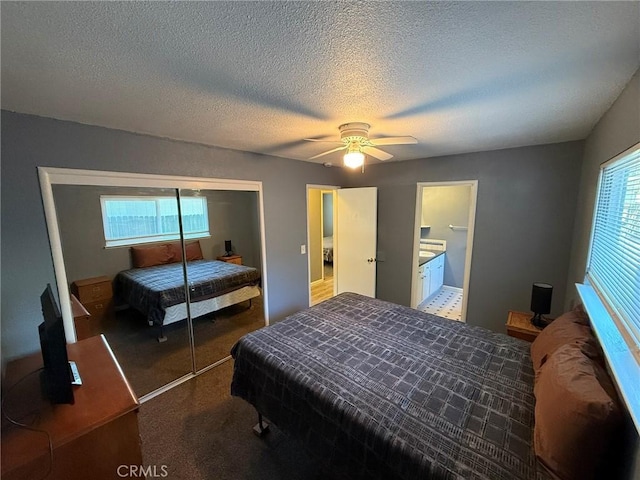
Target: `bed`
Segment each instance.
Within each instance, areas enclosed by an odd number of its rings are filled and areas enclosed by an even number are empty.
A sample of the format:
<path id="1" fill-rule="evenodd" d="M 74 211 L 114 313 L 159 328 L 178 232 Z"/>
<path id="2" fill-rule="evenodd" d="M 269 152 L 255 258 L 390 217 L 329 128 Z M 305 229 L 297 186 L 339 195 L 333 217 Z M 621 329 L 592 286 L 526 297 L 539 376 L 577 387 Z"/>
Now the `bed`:
<path id="1" fill-rule="evenodd" d="M 333 236 L 323 237 L 323 256 L 324 262 L 331 263 L 333 262 Z"/>
<path id="2" fill-rule="evenodd" d="M 344 293 L 307 310 L 299 312 L 276 324 L 246 335 L 232 349 L 235 361 L 231 393 L 246 400 L 282 430 L 294 437 L 337 478 L 398 479 L 434 478 L 439 479 L 547 479 L 551 477 L 536 459 L 532 443 L 534 416 L 533 373 L 528 343 L 480 328 L 441 318 L 402 306 L 350 293 Z"/>
<path id="3" fill-rule="evenodd" d="M 186 310 L 183 268 L 182 263 L 170 263 L 121 271 L 115 276 L 114 285 L 116 296 L 138 311 L 145 315 L 150 325 L 164 326 L 186 318 Z M 260 274 L 256 268 L 214 260 L 202 260 L 187 261 L 187 268 L 191 302 L 190 306 L 192 318 L 200 316 L 260 295 Z"/>
<path id="4" fill-rule="evenodd" d="M 286 433 L 296 438 L 309 452 L 326 478 L 373 479 L 535 479 L 596 480 L 602 478 L 631 478 L 637 433 L 620 401 L 586 313 L 579 306 L 559 316 L 537 336 L 533 343 L 354 293 L 344 293 L 303 311 L 298 312 L 278 323 L 246 335 L 235 344 L 231 352 L 235 360 L 231 391 L 257 408 L 259 421 L 253 430 L 261 436 L 267 431 L 262 421 L 263 414 Z"/>

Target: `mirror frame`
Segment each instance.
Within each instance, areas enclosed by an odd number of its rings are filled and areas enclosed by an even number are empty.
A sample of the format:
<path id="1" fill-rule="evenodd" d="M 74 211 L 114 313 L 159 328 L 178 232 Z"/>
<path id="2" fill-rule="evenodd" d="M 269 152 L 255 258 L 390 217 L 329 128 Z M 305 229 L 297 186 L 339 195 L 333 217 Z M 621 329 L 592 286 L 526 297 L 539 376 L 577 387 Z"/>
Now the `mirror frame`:
<path id="1" fill-rule="evenodd" d="M 126 187 L 149 187 L 178 189 L 244 191 L 253 191 L 258 193 L 261 249 L 261 269 L 265 325 L 269 325 L 268 310 L 268 298 L 265 231 L 264 224 L 264 208 L 262 182 L 241 180 L 193 177 L 90 170 L 85 170 L 49 167 L 37 167 L 56 281 L 67 342 L 74 344 L 77 340 L 71 307 L 70 296 L 62 249 L 61 239 L 52 188 L 53 184 Z M 193 371 L 188 378 L 197 374 Z M 208 370 L 204 368 L 196 373 Z"/>

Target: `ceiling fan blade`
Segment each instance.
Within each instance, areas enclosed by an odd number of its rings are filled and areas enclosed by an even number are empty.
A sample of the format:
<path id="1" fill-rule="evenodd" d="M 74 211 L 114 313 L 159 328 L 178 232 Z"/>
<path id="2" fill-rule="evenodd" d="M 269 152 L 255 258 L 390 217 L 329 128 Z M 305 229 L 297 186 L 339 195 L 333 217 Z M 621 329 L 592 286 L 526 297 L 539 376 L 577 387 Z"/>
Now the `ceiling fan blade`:
<path id="1" fill-rule="evenodd" d="M 323 156 L 337 151 L 346 149 L 348 147 L 345 145 L 338 147 L 324 152 L 314 156 L 310 157 L 309 156 L 309 160 L 315 159 Z"/>
<path id="2" fill-rule="evenodd" d="M 372 156 L 382 161 L 390 159 L 394 156 L 385 152 L 377 148 L 369 146 L 367 146 L 362 148 L 363 152 Z"/>
<path id="3" fill-rule="evenodd" d="M 371 139 L 370 140 L 373 145 L 381 146 L 384 145 L 396 145 L 417 144 L 418 142 L 414 137 L 408 136 L 403 136 L 399 137 L 387 137 Z"/>
<path id="4" fill-rule="evenodd" d="M 331 143 L 338 144 L 343 144 L 343 142 L 342 141 L 334 140 L 319 139 L 311 138 L 306 138 L 302 140 L 313 142 Z"/>

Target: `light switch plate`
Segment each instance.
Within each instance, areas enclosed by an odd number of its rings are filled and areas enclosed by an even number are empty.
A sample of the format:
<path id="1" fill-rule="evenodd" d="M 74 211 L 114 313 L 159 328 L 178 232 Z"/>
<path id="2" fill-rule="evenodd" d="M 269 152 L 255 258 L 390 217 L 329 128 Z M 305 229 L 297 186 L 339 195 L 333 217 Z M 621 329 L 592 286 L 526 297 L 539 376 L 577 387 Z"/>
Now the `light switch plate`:
<path id="1" fill-rule="evenodd" d="M 304 255 L 305 253 L 306 255 L 306 245 L 301 245 L 300 248 L 300 253 Z"/>

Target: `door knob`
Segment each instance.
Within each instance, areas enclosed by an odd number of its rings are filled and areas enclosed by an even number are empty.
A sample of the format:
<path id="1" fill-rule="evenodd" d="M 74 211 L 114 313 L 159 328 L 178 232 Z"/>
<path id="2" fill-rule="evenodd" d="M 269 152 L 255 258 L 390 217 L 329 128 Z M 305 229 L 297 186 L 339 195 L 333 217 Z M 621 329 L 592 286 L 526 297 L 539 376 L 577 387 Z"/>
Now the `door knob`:
<path id="1" fill-rule="evenodd" d="M 376 261 L 376 259 L 374 258 L 370 258 L 366 260 L 368 261 L 366 262 L 371 263 Z"/>

